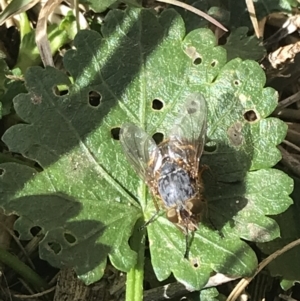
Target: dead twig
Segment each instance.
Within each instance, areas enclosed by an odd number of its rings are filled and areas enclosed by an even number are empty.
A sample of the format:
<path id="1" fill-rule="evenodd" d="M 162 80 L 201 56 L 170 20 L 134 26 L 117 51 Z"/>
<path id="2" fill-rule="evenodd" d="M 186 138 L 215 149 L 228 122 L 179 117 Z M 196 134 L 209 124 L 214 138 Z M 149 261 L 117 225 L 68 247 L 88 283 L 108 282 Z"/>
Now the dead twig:
<path id="1" fill-rule="evenodd" d="M 192 6 L 182 2 L 175 0 L 156 0 L 156 1 L 165 3 L 180 7 L 190 11 L 200 16 L 226 32 L 228 31 L 222 24 L 207 14 L 196 8 Z"/>
<path id="2" fill-rule="evenodd" d="M 299 239 L 290 243 L 281 249 L 276 251 L 265 259 L 259 264 L 257 269 L 255 273 L 252 277 L 244 278 L 242 279 L 234 289 L 229 296 L 226 301 L 235 301 L 244 290 L 258 273 L 272 261 L 289 250 L 299 245 L 300 245 L 300 239 Z"/>

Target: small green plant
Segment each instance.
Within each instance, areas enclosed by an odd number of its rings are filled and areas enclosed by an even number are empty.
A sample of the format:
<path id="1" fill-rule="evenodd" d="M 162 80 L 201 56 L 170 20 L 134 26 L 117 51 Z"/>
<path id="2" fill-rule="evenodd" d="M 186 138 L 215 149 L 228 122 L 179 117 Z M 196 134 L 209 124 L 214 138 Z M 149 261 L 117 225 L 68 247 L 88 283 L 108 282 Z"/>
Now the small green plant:
<path id="1" fill-rule="evenodd" d="M 235 59 L 227 63 L 225 49 L 216 45 L 214 36 L 209 29 L 198 29 L 186 34 L 183 19 L 175 10 L 166 10 L 159 17 L 149 10 L 128 8 L 126 11 L 114 10 L 107 14 L 101 34 L 93 31 L 80 31 L 74 41 L 75 49 L 68 51 L 64 58 L 64 66 L 74 80 L 73 84 L 66 74 L 53 68 L 31 67 L 24 76 L 28 93 L 18 95 L 14 100 L 15 111 L 25 121 L 8 129 L 3 138 L 9 149 L 39 163 L 43 169 L 41 173 L 28 166 L 11 163 L 1 164 L 2 175 L 0 179 L 1 203 L 7 213 L 15 212 L 20 216 L 15 225 L 21 239 L 31 239 L 30 229 L 37 225 L 43 230 L 44 237 L 40 244 L 40 256 L 56 267 L 67 266 L 74 267 L 77 273 L 87 284 L 95 282 L 102 277 L 108 258 L 117 269 L 128 273 L 127 280 L 128 300 L 138 300 L 136 287 L 142 288 L 145 236 L 147 231 L 153 268 L 159 281 L 166 279 L 172 274 L 190 289 L 198 290 L 204 287 L 213 272 L 239 277 L 253 273 L 257 264 L 255 253 L 241 238 L 254 242 L 266 242 L 279 237 L 279 226 L 269 215 L 276 215 L 286 210 L 293 203 L 289 196 L 293 186 L 292 180 L 282 172 L 271 168 L 282 158 L 277 146 L 284 138 L 288 127 L 278 119 L 268 117 L 277 105 L 277 93 L 271 88 L 264 88 L 265 75 L 257 63 Z M 204 224 L 200 224 L 191 244 L 189 261 L 184 258 L 185 248 L 184 235 L 162 215 L 144 231 L 136 230 L 156 212 L 151 197 L 144 182 L 140 180 L 126 160 L 116 134 L 123 123 L 132 122 L 143 128 L 148 134 L 165 133 L 174 123 L 174 116 L 188 93 L 200 92 L 206 99 L 208 110 L 208 143 L 201 162 L 211 169 L 204 174 L 205 196 L 208 202 L 208 214 L 213 223 L 222 233 Z M 61 85 L 68 87 L 66 95 L 59 95 L 56 88 Z M 99 95 L 99 101 L 93 102 L 88 99 L 91 93 Z M 159 110 L 152 104 L 158 99 L 163 105 Z"/>

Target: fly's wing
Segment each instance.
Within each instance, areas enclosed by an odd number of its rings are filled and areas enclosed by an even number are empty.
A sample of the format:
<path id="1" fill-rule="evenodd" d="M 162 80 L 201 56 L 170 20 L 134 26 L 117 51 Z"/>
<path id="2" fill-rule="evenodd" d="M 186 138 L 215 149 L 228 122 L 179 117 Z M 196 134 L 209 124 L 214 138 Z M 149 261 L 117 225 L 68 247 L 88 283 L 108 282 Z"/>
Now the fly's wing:
<path id="1" fill-rule="evenodd" d="M 170 156 L 183 159 L 192 169 L 195 176 L 197 176 L 198 172 L 200 158 L 202 154 L 205 142 L 207 122 L 206 118 L 207 114 L 206 102 L 204 96 L 198 93 L 194 93 L 189 95 L 179 114 L 175 120 L 175 123 L 170 132 L 169 139 L 169 150 Z"/>
<path id="2" fill-rule="evenodd" d="M 143 180 L 147 183 L 153 178 L 153 164 L 148 164 L 159 157 L 159 150 L 154 140 L 143 130 L 135 125 L 130 123 L 126 123 L 121 127 L 120 134 L 120 141 L 128 161 L 129 161 L 135 170 Z"/>

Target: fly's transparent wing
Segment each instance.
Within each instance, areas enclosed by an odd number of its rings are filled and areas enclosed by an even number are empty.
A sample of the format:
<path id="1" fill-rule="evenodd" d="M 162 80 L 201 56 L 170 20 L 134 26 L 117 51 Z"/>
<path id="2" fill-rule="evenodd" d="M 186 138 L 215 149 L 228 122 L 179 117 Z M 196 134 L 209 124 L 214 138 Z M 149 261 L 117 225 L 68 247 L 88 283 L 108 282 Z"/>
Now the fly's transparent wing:
<path id="1" fill-rule="evenodd" d="M 125 123 L 127 124 L 122 125 L 120 132 L 120 141 L 126 156 L 128 160 L 131 164 L 135 170 L 144 181 L 148 183 L 152 179 L 153 175 L 153 171 L 150 166 L 149 163 L 157 158 L 159 153 L 159 150 L 154 140 L 142 129 L 135 125 L 130 123 Z"/>
<path id="2" fill-rule="evenodd" d="M 197 176 L 200 158 L 202 154 L 205 142 L 207 123 L 207 110 L 205 98 L 202 94 L 194 93 L 189 95 L 176 118 L 175 123 L 170 132 L 169 139 L 169 147 L 171 152 L 182 159 L 191 166 Z"/>

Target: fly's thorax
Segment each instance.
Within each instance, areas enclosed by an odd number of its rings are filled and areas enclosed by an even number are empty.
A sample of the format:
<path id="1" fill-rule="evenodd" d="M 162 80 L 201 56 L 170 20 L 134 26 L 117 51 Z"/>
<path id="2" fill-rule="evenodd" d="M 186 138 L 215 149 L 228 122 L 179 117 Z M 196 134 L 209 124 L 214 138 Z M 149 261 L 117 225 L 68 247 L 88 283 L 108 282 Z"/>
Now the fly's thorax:
<path id="1" fill-rule="evenodd" d="M 172 173 L 176 174 L 176 173 L 182 169 L 182 168 L 179 167 L 178 164 L 175 163 L 170 161 L 171 160 L 165 160 L 165 163 L 164 161 L 160 172 L 162 177 Z"/>

